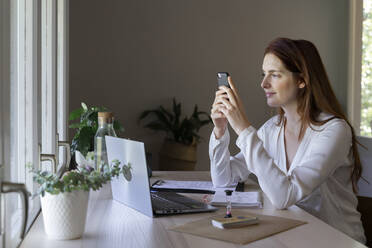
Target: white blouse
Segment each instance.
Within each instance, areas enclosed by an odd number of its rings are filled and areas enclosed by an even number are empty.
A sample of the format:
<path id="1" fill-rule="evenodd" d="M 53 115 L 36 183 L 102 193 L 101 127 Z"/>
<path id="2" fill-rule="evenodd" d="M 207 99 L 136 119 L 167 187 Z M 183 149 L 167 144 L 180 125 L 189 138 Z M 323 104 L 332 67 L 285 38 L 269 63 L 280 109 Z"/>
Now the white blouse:
<path id="1" fill-rule="evenodd" d="M 353 157 L 351 147 L 351 129 L 345 121 L 340 119 L 333 119 L 321 126 L 308 127 L 300 144 L 289 170 L 286 169 L 286 158 L 284 140 L 284 125 L 277 126 L 278 115 L 269 120 L 257 131 L 251 126 L 245 129 L 239 136 L 236 142 L 241 151 L 236 156 L 231 156 L 228 148 L 230 140 L 228 131 L 218 140 L 212 132 L 209 147 L 209 154 L 211 162 L 211 175 L 214 186 L 219 187 L 226 186 L 237 180 L 244 181 L 251 172 L 257 176 L 260 187 L 277 209 L 284 209 L 294 204 L 360 242 L 365 243 L 364 232 L 360 218 L 360 213 L 356 210 L 358 202 L 357 198 L 352 189 L 352 184 L 350 178 L 351 167 L 353 163 Z M 322 113 L 318 119 L 322 120 L 328 119 L 333 116 Z"/>

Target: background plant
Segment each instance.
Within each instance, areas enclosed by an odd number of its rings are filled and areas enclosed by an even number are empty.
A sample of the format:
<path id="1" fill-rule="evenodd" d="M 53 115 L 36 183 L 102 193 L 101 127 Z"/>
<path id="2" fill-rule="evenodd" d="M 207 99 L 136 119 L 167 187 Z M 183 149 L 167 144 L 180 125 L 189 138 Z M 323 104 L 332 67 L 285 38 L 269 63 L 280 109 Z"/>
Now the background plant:
<path id="1" fill-rule="evenodd" d="M 193 114 L 189 117 L 186 116 L 182 117 L 181 114 L 181 103 L 177 103 L 175 97 L 173 100 L 172 111 L 167 110 L 161 104 L 158 108 L 142 112 L 139 118 L 139 122 L 149 116 L 155 117 L 155 119 L 151 121 L 144 125 L 144 127 L 157 131 L 161 131 L 166 132 L 167 138 L 186 145 L 194 144 L 200 142 L 201 137 L 198 134 L 201 127 L 208 124 L 212 122 L 212 121 L 208 113 L 199 110 L 197 105 L 194 106 Z M 205 116 L 205 119 L 201 119 L 202 116 Z"/>
<path id="2" fill-rule="evenodd" d="M 98 112 L 104 112 L 109 111 L 104 107 L 88 107 L 83 101 L 80 108 L 73 110 L 70 114 L 69 118 L 70 122 L 78 120 L 80 121 L 73 123 L 69 125 L 69 128 L 76 130 L 75 134 L 72 140 L 71 147 L 71 155 L 73 156 L 76 150 L 80 151 L 85 157 L 88 152 L 94 150 L 94 137 L 98 128 Z M 114 120 L 114 128 L 117 134 L 124 131 L 123 126 L 116 120 Z"/>

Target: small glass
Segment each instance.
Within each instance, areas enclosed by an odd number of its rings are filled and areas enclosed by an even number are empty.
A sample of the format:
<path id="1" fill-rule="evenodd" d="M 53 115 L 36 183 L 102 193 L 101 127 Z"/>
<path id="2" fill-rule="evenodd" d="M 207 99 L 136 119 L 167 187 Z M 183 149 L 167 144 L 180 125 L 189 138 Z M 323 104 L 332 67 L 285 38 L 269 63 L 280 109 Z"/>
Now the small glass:
<path id="1" fill-rule="evenodd" d="M 226 213 L 225 218 L 230 218 L 232 217 L 231 208 L 232 210 L 231 202 L 232 192 L 234 191 L 230 190 L 225 190 L 226 196 Z"/>

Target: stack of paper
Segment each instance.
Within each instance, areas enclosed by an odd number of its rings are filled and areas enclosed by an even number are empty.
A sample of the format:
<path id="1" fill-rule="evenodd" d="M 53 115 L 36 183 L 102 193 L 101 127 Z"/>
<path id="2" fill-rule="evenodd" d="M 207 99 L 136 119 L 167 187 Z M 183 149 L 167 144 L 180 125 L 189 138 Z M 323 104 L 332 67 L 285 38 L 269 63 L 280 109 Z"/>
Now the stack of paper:
<path id="1" fill-rule="evenodd" d="M 189 193 L 193 191 L 201 193 L 214 194 L 213 199 L 210 204 L 217 206 L 226 206 L 226 193 L 224 192 L 226 189 L 234 191 L 231 197 L 232 207 L 262 207 L 261 192 L 239 192 L 235 191 L 236 183 L 228 187 L 220 188 L 215 188 L 211 181 L 188 181 L 166 180 L 158 180 L 152 184 L 152 188 L 158 190 L 173 190 L 177 192 Z"/>
<path id="2" fill-rule="evenodd" d="M 214 187 L 211 181 L 187 181 L 167 180 L 159 180 L 152 184 L 153 189 L 154 188 L 161 189 L 188 189 L 203 190 L 207 190 L 212 192 L 220 190 L 230 189 L 231 190 L 235 190 L 236 184 L 238 183 L 236 183 L 230 187 L 222 188 L 214 188 Z"/>
<path id="3" fill-rule="evenodd" d="M 234 191 L 231 197 L 231 201 L 232 207 L 257 207 L 262 208 L 262 204 L 261 193 L 259 192 L 238 192 Z M 226 195 L 224 191 L 217 190 L 214 195 L 212 202 L 211 200 L 211 205 L 218 206 L 226 206 L 227 202 L 226 201 Z"/>

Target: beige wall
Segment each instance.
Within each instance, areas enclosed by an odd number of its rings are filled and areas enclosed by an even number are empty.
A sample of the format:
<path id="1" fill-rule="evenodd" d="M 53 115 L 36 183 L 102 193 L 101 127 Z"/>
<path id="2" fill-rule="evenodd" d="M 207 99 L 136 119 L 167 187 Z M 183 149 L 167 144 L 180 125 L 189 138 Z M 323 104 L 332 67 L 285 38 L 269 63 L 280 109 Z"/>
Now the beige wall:
<path id="1" fill-rule="evenodd" d="M 232 1 L 218 0 L 72 0 L 70 6 L 70 110 L 77 108 L 82 100 L 89 105 L 103 105 L 111 109 L 127 129 L 123 136 L 145 142 L 147 150 L 153 153 L 153 168 L 157 168 L 157 153 L 162 143 L 163 135 L 150 132 L 137 125 L 137 118 L 141 111 L 161 105 L 170 106 L 173 96 L 183 103 L 184 113 L 190 114 L 194 104 L 198 104 L 201 110 L 209 111 L 214 97 L 217 71 L 230 71 L 243 99 L 249 119 L 258 128 L 270 115 L 271 110 L 267 107 L 265 97 L 260 87 L 262 55 L 265 47 L 271 39 L 281 36 L 309 39 L 316 44 L 322 57 L 337 96 L 344 107 L 346 106 L 348 15 L 348 0 L 236 0 Z M 202 128 L 201 134 L 206 140 L 199 145 L 197 170 L 209 170 L 208 141 L 212 126 Z"/>

